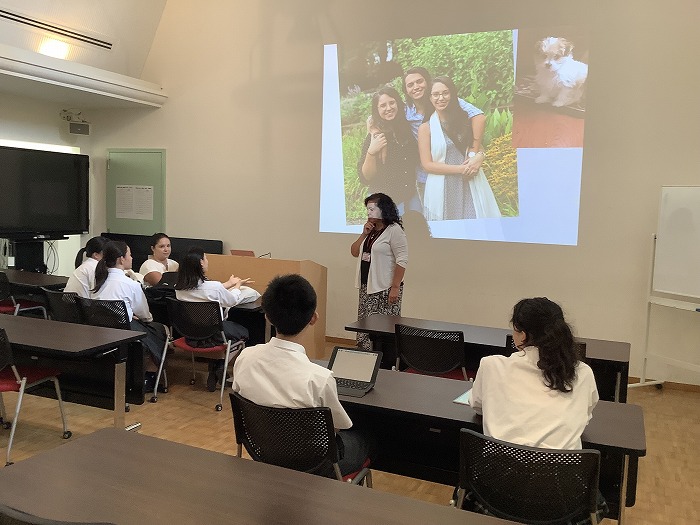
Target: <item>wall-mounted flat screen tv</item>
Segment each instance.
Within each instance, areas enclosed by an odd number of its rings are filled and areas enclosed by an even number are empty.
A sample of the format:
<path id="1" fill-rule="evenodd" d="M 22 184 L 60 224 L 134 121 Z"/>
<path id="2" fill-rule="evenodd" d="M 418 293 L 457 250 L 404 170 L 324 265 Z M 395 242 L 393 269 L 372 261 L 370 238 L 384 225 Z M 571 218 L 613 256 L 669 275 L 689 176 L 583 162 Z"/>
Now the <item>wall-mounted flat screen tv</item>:
<path id="1" fill-rule="evenodd" d="M 85 155 L 0 146 L 0 238 L 20 239 L 43 238 L 59 238 L 64 235 L 87 233 L 89 226 L 89 157 Z"/>

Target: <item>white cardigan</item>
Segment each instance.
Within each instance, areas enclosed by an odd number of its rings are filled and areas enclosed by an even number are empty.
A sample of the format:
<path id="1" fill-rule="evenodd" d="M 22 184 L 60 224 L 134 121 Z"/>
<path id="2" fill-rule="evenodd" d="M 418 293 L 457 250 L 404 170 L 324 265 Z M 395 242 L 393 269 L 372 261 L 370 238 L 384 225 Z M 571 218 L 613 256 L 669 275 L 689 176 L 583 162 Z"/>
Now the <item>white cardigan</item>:
<path id="1" fill-rule="evenodd" d="M 383 291 L 391 287 L 394 274 L 394 266 L 398 265 L 406 269 L 408 261 L 408 252 L 406 235 L 402 227 L 395 223 L 386 227 L 372 245 L 371 250 L 371 260 L 367 283 L 367 294 L 373 294 Z M 360 288 L 360 267 L 362 258 L 363 242 L 357 262 L 356 283 L 356 288 Z"/>

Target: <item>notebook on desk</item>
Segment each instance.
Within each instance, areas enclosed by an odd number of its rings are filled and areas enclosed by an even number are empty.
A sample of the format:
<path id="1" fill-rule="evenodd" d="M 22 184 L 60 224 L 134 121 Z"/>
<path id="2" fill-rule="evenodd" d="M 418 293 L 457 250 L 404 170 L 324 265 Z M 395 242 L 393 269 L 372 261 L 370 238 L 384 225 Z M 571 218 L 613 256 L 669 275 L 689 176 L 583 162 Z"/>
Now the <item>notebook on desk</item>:
<path id="1" fill-rule="evenodd" d="M 335 376 L 338 394 L 356 397 L 362 397 L 374 387 L 383 353 L 362 351 L 355 348 L 349 348 L 336 346 L 333 351 L 328 366 Z"/>

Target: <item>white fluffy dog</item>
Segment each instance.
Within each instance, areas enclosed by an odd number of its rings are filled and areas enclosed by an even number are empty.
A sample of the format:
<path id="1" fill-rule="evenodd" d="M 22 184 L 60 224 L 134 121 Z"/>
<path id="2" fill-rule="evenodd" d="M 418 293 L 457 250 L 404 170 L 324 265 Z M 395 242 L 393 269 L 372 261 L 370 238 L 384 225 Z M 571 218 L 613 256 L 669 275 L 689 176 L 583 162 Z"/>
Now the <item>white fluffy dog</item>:
<path id="1" fill-rule="evenodd" d="M 574 59 L 572 54 L 573 46 L 570 42 L 563 38 L 555 37 L 547 37 L 537 43 L 535 59 L 536 71 L 535 83 L 539 91 L 539 96 L 534 100 L 538 103 L 550 103 L 554 106 L 559 107 L 574 104 L 580 101 L 583 95 L 585 81 L 587 77 L 588 65 Z"/>

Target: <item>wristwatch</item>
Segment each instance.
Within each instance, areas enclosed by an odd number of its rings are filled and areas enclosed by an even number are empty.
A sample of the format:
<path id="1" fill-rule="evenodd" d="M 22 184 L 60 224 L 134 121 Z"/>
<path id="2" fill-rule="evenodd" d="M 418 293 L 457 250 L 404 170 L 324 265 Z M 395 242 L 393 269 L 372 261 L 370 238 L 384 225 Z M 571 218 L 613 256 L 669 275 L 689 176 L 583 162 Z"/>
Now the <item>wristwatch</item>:
<path id="1" fill-rule="evenodd" d="M 471 151 L 467 154 L 468 159 L 469 158 L 472 158 L 476 156 L 478 152 L 479 153 L 482 154 L 485 158 L 485 153 L 482 151 L 477 152 Z"/>

